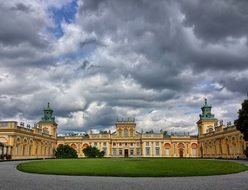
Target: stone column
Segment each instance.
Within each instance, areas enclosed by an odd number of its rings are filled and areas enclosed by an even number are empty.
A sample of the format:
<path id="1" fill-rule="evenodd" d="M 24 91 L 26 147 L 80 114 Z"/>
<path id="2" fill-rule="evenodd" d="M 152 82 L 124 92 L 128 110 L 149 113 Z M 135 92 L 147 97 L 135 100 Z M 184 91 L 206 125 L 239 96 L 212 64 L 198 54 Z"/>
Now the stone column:
<path id="1" fill-rule="evenodd" d="M 154 142 L 151 142 L 151 156 L 154 157 Z"/>

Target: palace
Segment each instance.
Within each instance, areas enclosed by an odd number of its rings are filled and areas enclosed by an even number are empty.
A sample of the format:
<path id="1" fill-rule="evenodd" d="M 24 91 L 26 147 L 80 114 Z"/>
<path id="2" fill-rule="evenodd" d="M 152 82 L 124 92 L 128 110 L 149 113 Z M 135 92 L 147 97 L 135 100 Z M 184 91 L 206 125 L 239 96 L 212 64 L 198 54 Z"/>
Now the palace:
<path id="1" fill-rule="evenodd" d="M 79 157 L 84 157 L 83 149 L 89 146 L 94 146 L 105 152 L 105 157 L 190 157 L 195 158 L 199 157 L 210 158 L 245 158 L 244 150 L 248 143 L 243 140 L 242 134 L 237 130 L 235 126 L 224 126 L 223 123 L 218 121 L 211 112 L 211 108 L 205 99 L 205 102 L 201 109 L 200 119 L 197 123 L 198 131 L 198 136 L 182 135 L 165 135 L 162 130 L 160 133 L 145 133 L 136 131 L 136 124 L 134 119 L 121 120 L 117 120 L 115 124 L 117 130 L 111 134 L 111 132 L 95 134 L 90 134 L 83 136 L 57 136 L 57 124 L 53 115 L 53 111 L 50 107 L 49 102 L 46 109 L 44 109 L 44 115 L 38 123 L 34 127 L 19 125 L 14 121 L 0 121 L 0 159 L 23 159 L 50 158 L 54 158 L 54 151 L 59 144 L 67 144 L 74 148 L 77 152 Z"/>

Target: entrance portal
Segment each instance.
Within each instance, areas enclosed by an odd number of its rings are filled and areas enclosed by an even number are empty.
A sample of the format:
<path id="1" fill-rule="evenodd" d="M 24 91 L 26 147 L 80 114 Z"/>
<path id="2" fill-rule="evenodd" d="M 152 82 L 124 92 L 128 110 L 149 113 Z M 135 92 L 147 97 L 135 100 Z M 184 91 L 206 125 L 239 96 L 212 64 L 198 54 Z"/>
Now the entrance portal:
<path id="1" fill-rule="evenodd" d="M 179 155 L 181 159 L 183 156 L 183 148 L 180 148 L 179 151 Z"/>
<path id="2" fill-rule="evenodd" d="M 124 155 L 127 159 L 128 155 L 128 149 L 125 149 L 124 151 Z"/>

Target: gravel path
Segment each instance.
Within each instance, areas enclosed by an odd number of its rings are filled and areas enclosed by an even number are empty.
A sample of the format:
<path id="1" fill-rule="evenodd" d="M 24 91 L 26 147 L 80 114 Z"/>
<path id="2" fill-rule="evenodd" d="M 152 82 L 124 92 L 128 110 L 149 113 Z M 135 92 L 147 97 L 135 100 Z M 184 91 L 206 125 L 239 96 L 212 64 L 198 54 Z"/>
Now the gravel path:
<path id="1" fill-rule="evenodd" d="M 75 190 L 99 190 L 97 189 L 106 190 L 130 190 L 128 189 L 137 190 L 161 190 L 174 190 L 178 189 L 183 190 L 214 190 L 212 189 L 221 190 L 248 190 L 248 171 L 236 174 L 214 176 L 200 177 L 164 177 L 154 178 L 150 177 L 142 178 L 116 177 L 98 177 L 76 176 L 60 176 L 52 175 L 30 174 L 21 172 L 16 169 L 16 165 L 25 161 L 12 161 L 10 162 L 0 162 L 0 190 L 28 190 L 32 189 L 39 190 L 68 190 L 66 189 Z M 248 165 L 248 162 L 242 162 Z"/>

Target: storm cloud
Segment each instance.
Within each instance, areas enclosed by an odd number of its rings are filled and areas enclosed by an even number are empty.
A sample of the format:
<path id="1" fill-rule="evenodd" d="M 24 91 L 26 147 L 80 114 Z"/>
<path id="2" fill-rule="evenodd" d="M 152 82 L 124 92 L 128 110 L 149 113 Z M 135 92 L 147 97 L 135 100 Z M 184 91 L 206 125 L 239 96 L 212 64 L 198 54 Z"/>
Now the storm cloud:
<path id="1" fill-rule="evenodd" d="M 33 123 L 39 120 L 43 109 L 49 101 L 54 110 L 59 127 L 59 133 L 64 133 L 69 131 L 110 130 L 114 129 L 114 123 L 117 117 L 136 117 L 138 129 L 159 131 L 161 129 L 171 132 L 189 132 L 193 134 L 197 132 L 196 123 L 204 98 L 208 98 L 213 107 L 213 111 L 218 119 L 222 119 L 226 122 L 235 120 L 240 104 L 245 97 L 248 87 L 248 48 L 247 44 L 248 18 L 248 3 L 243 0 L 238 1 L 226 0 L 211 0 L 207 2 L 196 0 L 179 1 L 165 0 L 152 1 L 146 0 L 127 1 L 115 0 L 66 0 L 49 3 L 42 1 L 15 1 L 0 2 L 0 120 L 11 119 Z"/>

